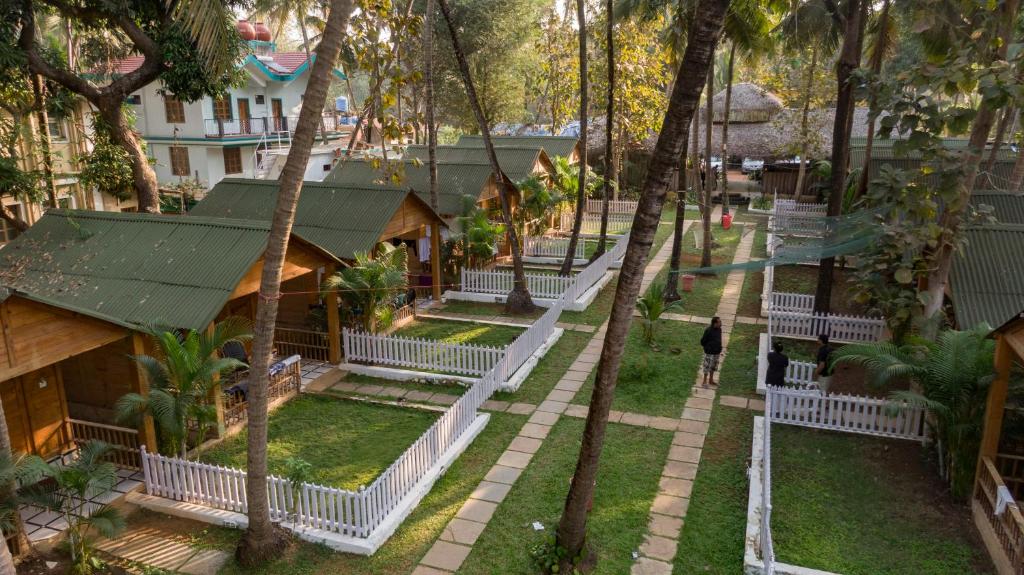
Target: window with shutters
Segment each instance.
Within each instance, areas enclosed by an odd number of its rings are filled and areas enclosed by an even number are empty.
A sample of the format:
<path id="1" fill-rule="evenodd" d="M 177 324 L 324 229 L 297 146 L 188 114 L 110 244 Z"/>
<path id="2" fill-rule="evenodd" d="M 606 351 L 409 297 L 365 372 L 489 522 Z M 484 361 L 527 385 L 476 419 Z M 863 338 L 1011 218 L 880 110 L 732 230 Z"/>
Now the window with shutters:
<path id="1" fill-rule="evenodd" d="M 237 174 L 242 173 L 241 148 L 223 148 L 224 168 L 225 174 Z"/>
<path id="2" fill-rule="evenodd" d="M 179 176 L 190 176 L 191 171 L 189 163 L 188 150 L 186 147 L 178 146 L 170 146 L 169 149 L 171 169 L 172 175 Z"/>
<path id="3" fill-rule="evenodd" d="M 218 98 L 213 100 L 213 106 L 214 118 L 220 120 L 231 120 L 232 116 L 231 101 L 229 96 L 224 98 Z"/>
<path id="4" fill-rule="evenodd" d="M 165 95 L 164 98 L 166 123 L 185 123 L 185 115 L 183 102 L 171 95 Z"/>

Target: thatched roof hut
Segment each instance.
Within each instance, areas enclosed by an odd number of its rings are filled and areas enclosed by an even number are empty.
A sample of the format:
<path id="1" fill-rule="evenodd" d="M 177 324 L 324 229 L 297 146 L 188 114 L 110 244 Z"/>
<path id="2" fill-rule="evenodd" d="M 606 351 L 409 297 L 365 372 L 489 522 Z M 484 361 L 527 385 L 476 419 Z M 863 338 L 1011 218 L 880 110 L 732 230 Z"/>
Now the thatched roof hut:
<path id="1" fill-rule="evenodd" d="M 730 123 L 761 123 L 770 121 L 785 109 L 783 102 L 777 95 L 751 83 L 740 83 L 733 86 L 730 103 Z M 722 123 L 724 119 L 726 92 L 724 88 L 712 98 L 713 112 L 713 123 Z M 704 118 L 704 108 L 701 108 L 702 118 Z"/>

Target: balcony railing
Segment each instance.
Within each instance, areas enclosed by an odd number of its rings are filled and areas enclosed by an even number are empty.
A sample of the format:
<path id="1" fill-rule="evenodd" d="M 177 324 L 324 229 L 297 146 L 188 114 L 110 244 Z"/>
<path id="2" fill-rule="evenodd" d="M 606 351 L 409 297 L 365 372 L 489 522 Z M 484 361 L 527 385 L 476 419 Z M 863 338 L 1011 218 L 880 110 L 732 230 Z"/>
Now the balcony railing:
<path id="1" fill-rule="evenodd" d="M 1007 567 L 999 571 L 1020 575 L 1024 574 L 1024 517 L 990 457 L 984 457 L 974 493 L 974 503 L 976 510 L 976 521 L 983 521 L 994 536 L 994 548 L 988 548 L 996 564 Z"/>
<path id="2" fill-rule="evenodd" d="M 233 138 L 286 133 L 293 133 L 299 117 L 283 117 L 260 117 L 244 119 L 204 119 L 205 134 L 207 138 Z M 325 129 L 331 132 L 338 131 L 339 125 L 336 116 L 325 114 L 323 118 Z"/>

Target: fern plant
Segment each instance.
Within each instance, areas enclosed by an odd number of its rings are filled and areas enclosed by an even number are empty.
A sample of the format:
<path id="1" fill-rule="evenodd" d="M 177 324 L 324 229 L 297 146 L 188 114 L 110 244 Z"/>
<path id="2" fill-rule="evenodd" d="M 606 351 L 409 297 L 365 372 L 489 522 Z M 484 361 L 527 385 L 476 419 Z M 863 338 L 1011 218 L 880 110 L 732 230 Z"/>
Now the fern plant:
<path id="1" fill-rule="evenodd" d="M 654 341 L 656 323 L 662 314 L 677 308 L 681 305 L 681 301 L 666 302 L 664 296 L 664 284 L 655 281 L 645 295 L 637 299 L 636 306 L 641 315 L 644 341 L 649 345 L 653 345 Z"/>
<path id="2" fill-rule="evenodd" d="M 995 343 L 987 337 L 990 329 L 986 324 L 965 331 L 949 330 L 941 332 L 936 341 L 911 338 L 908 344 L 900 346 L 890 342 L 848 345 L 833 353 L 833 363 L 849 363 L 863 366 L 880 385 L 888 385 L 896 381 L 910 380 L 916 389 L 891 392 L 892 399 L 927 409 L 938 456 L 940 473 L 950 484 L 954 497 L 964 499 L 970 495 L 981 438 L 988 391 L 994 378 L 993 363 Z"/>

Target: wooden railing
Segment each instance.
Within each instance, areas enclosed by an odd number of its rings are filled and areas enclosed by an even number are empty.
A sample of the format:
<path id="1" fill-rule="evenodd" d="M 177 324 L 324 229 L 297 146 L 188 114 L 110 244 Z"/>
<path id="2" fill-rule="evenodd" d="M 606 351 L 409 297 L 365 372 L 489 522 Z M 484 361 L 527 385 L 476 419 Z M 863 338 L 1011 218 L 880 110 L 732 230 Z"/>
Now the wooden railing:
<path id="1" fill-rule="evenodd" d="M 300 391 L 301 381 L 300 359 L 296 355 L 283 360 L 284 368 L 271 375 L 268 390 L 268 402 Z M 246 421 L 248 402 L 244 393 L 225 393 L 224 402 L 224 417 L 225 425 L 229 426 Z M 225 380 L 222 384 L 223 389 L 228 390 L 234 382 L 243 381 L 248 374 L 247 370 L 235 373 L 230 380 Z"/>
<path id="2" fill-rule="evenodd" d="M 121 467 L 136 469 L 140 468 L 138 431 L 134 429 L 75 419 L 65 420 L 69 428 L 72 441 L 78 446 L 89 441 L 100 441 L 109 444 L 112 448 L 107 457 L 109 461 Z"/>
<path id="3" fill-rule="evenodd" d="M 284 356 L 298 355 L 308 360 L 329 362 L 329 335 L 325 332 L 291 328 L 275 327 L 274 344 L 278 354 Z"/>
<path id="4" fill-rule="evenodd" d="M 994 534 L 997 543 L 1009 565 L 1012 573 L 1016 575 L 1024 575 L 1024 518 L 1018 505 L 1011 495 L 993 461 L 987 457 L 982 457 L 982 464 L 974 494 L 974 504 L 980 509 L 982 517 Z M 1004 563 L 996 559 L 997 564 Z"/>
<path id="5" fill-rule="evenodd" d="M 1012 494 L 1015 500 L 1020 500 L 1024 494 L 1024 456 L 1002 453 L 998 453 L 995 459 L 995 465 L 1000 475 Z"/>

